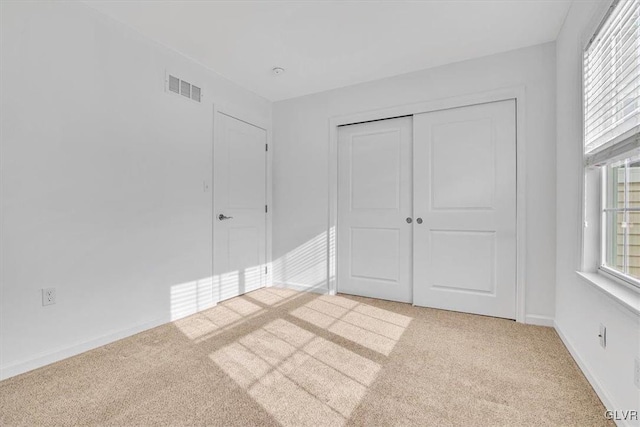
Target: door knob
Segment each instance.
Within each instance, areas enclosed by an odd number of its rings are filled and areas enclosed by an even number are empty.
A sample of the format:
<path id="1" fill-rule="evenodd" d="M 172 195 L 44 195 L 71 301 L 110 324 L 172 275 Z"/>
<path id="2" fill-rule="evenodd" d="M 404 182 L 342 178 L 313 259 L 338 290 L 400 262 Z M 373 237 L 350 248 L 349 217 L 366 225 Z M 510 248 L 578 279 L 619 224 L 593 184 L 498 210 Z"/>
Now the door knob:
<path id="1" fill-rule="evenodd" d="M 410 224 L 411 222 L 412 224 L 412 219 L 411 217 L 407 217 L 406 220 L 406 222 Z"/>
<path id="2" fill-rule="evenodd" d="M 422 224 L 423 222 L 422 218 L 417 218 L 416 222 L 419 224 Z"/>
<path id="3" fill-rule="evenodd" d="M 228 216 L 223 215 L 225 214 L 220 214 L 218 217 L 218 218 L 220 221 L 225 220 L 231 219 L 234 217 Z"/>

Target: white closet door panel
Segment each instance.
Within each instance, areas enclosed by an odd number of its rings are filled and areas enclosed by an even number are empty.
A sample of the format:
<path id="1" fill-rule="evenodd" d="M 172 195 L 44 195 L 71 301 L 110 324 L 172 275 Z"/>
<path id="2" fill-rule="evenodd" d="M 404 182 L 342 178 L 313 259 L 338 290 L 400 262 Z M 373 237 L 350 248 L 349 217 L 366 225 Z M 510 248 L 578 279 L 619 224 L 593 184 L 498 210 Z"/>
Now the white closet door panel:
<path id="1" fill-rule="evenodd" d="M 504 101 L 421 114 L 414 116 L 414 210 L 416 218 L 421 218 L 422 223 L 414 226 L 414 304 L 418 305 L 514 319 L 516 298 L 516 154 L 515 101 Z"/>
<path id="2" fill-rule="evenodd" d="M 337 245 L 338 267 L 338 292 L 405 302 L 411 302 L 411 226 L 405 219 L 412 216 L 411 169 L 412 119 L 400 118 L 339 127 L 338 156 L 338 238 Z"/>

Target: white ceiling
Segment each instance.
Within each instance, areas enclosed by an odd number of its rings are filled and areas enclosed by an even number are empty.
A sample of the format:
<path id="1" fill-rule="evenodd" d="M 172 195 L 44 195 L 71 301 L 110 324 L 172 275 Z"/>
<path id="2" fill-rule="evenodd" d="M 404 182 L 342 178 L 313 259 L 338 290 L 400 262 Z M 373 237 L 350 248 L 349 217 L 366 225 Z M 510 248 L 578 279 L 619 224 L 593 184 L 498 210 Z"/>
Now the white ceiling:
<path id="1" fill-rule="evenodd" d="M 194 59 L 232 81 L 272 101 L 284 99 L 368 81 L 555 40 L 570 6 L 571 0 L 329 1 L 130 1 L 90 1 L 95 8 L 135 28 L 145 35 Z M 274 66 L 284 67 L 286 72 L 276 77 L 271 71 Z"/>

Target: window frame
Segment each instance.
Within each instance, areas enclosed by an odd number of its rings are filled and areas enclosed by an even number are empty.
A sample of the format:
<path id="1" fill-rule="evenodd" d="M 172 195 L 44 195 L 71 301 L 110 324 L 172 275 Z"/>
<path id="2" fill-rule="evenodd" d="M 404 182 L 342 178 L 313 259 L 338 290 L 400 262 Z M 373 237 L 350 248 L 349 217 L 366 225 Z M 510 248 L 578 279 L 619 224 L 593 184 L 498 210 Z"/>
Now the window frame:
<path id="1" fill-rule="evenodd" d="M 606 142 L 602 146 L 588 154 L 584 151 L 587 139 L 586 124 L 586 67 L 585 56 L 592 43 L 597 37 L 611 14 L 621 2 L 621 0 L 610 0 L 602 3 L 595 13 L 591 23 L 583 34 L 580 54 L 581 62 L 580 66 L 581 74 L 581 122 L 583 163 L 582 172 L 582 230 L 580 242 L 581 262 L 578 270 L 579 274 L 587 276 L 593 272 L 632 291 L 633 294 L 640 294 L 640 280 L 609 267 L 606 262 L 607 252 L 606 204 L 607 190 L 607 164 L 615 158 L 619 160 L 637 156 L 640 152 L 640 124 Z M 595 223 L 595 227 L 588 224 Z"/>
<path id="2" fill-rule="evenodd" d="M 631 285 L 636 290 L 640 290 L 640 280 L 613 268 L 607 265 L 607 247 L 608 243 L 607 212 L 613 210 L 607 207 L 607 200 L 609 193 L 609 187 L 607 165 L 599 166 L 600 188 L 600 239 L 600 249 L 598 270 L 608 276 L 616 279 L 626 285 Z M 636 210 L 623 209 L 622 212 L 627 212 Z M 626 242 L 622 245 L 626 245 Z"/>

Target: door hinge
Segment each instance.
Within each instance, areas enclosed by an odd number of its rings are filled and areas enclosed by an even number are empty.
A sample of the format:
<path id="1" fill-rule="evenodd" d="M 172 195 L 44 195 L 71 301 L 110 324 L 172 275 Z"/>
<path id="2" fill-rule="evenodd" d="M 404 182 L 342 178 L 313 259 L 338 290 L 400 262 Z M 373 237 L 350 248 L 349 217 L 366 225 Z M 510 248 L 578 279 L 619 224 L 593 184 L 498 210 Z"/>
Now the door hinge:
<path id="1" fill-rule="evenodd" d="M 269 212 L 268 211 L 268 207 L 269 206 L 265 205 L 265 213 Z"/>
<path id="2" fill-rule="evenodd" d="M 265 144 L 265 151 L 268 151 L 268 144 Z"/>

